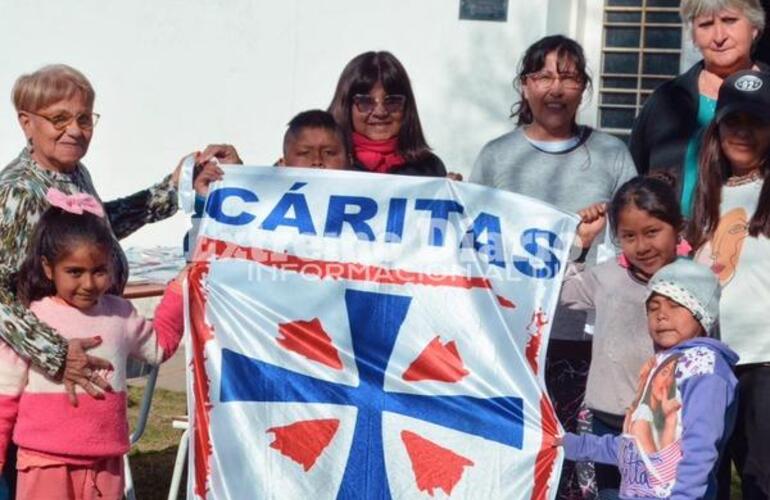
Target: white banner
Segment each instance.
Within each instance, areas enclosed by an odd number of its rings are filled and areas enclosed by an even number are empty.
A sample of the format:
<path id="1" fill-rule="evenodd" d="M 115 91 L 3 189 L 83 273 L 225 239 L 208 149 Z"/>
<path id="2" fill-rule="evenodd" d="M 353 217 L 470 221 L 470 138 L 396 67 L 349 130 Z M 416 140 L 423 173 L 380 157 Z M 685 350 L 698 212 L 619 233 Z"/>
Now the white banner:
<path id="1" fill-rule="evenodd" d="M 561 431 L 545 391 L 543 374 L 549 330 L 577 218 L 536 200 L 471 184 L 438 179 L 332 171 L 263 167 L 227 167 L 224 180 L 213 186 L 207 201 L 188 289 L 191 438 L 188 498 L 236 499 L 267 498 L 554 498 L 562 456 L 547 440 Z"/>

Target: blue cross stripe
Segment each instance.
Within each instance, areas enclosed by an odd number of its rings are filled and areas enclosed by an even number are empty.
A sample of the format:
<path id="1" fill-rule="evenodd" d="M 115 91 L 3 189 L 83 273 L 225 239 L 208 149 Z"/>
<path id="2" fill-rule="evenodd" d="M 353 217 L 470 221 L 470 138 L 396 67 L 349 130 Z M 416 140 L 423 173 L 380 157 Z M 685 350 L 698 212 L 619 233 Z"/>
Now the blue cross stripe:
<path id="1" fill-rule="evenodd" d="M 347 499 L 364 497 L 390 499 L 384 460 L 382 429 L 382 415 L 384 411 L 402 414 L 521 449 L 523 437 L 523 400 L 516 397 L 481 398 L 466 396 L 432 396 L 384 392 L 384 379 L 386 367 L 411 301 L 411 297 L 351 290 L 346 290 L 345 298 L 360 385 L 354 387 L 325 381 L 301 374 L 242 355 L 223 348 L 220 398 L 222 402 L 236 401 L 322 403 L 355 406 L 358 410 L 352 444 L 342 482 L 337 498 Z"/>

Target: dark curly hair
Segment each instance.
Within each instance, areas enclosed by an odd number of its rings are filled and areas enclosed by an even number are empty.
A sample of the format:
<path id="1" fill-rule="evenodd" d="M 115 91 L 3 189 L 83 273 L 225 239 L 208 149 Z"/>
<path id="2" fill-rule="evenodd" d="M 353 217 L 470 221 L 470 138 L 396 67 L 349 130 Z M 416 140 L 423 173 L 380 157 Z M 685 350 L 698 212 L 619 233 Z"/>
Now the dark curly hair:
<path id="1" fill-rule="evenodd" d="M 522 98 L 511 107 L 510 118 L 516 118 L 518 126 L 532 123 L 533 117 L 531 109 L 521 90 L 521 86 L 527 76 L 543 69 L 547 55 L 556 52 L 560 69 L 568 61 L 573 63 L 584 84 L 584 90 L 591 88 L 591 78 L 587 71 L 586 60 L 582 47 L 575 41 L 562 35 L 553 35 L 542 38 L 530 46 L 526 51 L 519 64 L 517 75 L 513 82 L 514 88 Z"/>

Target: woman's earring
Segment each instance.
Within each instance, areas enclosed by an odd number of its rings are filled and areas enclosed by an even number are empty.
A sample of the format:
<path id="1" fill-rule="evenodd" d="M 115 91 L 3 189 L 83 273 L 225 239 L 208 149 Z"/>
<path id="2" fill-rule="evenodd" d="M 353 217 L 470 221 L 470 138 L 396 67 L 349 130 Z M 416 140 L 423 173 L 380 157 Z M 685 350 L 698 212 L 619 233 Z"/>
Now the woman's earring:
<path id="1" fill-rule="evenodd" d="M 28 148 L 29 153 L 32 154 L 34 151 L 33 139 L 30 136 L 27 140 Z"/>

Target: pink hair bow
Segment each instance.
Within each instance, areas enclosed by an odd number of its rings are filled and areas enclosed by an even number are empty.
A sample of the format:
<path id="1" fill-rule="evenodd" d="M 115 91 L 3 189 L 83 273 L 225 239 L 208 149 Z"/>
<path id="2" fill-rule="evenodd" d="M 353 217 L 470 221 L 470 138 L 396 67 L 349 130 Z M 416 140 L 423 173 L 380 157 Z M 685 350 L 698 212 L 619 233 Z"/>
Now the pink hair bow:
<path id="1" fill-rule="evenodd" d="M 81 214 L 88 212 L 100 217 L 104 217 L 104 211 L 102 205 L 91 195 L 84 193 L 78 193 L 69 195 L 55 188 L 49 188 L 46 197 L 47 201 L 53 206 L 57 207 L 67 212 L 75 214 Z"/>

